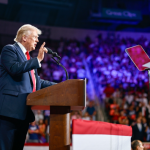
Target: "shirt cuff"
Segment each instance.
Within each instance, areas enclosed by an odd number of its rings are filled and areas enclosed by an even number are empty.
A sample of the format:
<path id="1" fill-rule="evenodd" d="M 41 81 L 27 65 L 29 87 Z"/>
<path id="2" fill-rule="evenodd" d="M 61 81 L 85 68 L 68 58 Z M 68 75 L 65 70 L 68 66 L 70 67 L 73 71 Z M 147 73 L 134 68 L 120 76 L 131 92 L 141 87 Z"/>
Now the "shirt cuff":
<path id="1" fill-rule="evenodd" d="M 41 66 L 41 64 L 38 58 L 37 58 L 39 66 L 40 68 Z"/>

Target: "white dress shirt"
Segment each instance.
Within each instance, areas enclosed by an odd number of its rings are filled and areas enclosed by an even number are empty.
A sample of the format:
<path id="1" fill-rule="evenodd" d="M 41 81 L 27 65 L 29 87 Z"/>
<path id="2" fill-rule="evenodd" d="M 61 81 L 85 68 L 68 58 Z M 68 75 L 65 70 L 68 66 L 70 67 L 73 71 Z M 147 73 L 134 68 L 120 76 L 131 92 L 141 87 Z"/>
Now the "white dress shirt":
<path id="1" fill-rule="evenodd" d="M 141 123 L 137 123 L 137 126 L 140 132 L 142 131 L 142 124 Z"/>
<path id="2" fill-rule="evenodd" d="M 17 42 L 17 43 L 21 49 L 24 54 L 27 60 L 26 51 L 27 53 L 27 51 L 25 47 L 19 42 Z M 41 67 L 41 63 L 40 63 L 38 58 L 37 58 L 39 65 L 39 67 Z"/>

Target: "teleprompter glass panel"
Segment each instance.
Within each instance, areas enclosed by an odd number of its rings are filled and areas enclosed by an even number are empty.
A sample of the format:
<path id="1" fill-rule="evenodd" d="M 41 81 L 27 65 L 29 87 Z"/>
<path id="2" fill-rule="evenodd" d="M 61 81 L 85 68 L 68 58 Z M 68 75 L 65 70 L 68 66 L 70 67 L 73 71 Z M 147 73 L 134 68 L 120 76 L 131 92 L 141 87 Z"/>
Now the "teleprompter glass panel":
<path id="1" fill-rule="evenodd" d="M 149 57 L 146 53 L 142 47 L 143 46 L 137 45 L 136 46 L 130 47 L 125 50 L 130 58 L 138 69 L 138 70 L 143 71 L 146 69 L 148 69 L 148 67 L 144 67 L 143 65 L 149 63 L 150 62 L 150 58 Z"/>

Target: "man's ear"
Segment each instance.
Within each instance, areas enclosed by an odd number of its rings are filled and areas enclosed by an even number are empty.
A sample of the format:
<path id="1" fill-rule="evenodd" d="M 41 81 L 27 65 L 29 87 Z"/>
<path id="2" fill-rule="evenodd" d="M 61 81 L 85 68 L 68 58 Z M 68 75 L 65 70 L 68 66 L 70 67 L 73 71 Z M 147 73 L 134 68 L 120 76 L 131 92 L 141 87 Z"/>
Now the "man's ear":
<path id="1" fill-rule="evenodd" d="M 26 42 L 27 38 L 27 36 L 25 35 L 22 36 L 22 41 L 25 42 Z"/>

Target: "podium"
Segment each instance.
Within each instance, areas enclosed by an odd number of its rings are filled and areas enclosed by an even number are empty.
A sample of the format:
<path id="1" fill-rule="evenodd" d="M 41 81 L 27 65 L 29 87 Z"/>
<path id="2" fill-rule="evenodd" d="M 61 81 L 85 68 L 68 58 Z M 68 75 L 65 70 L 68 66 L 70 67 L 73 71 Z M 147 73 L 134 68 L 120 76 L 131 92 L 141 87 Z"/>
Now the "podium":
<path id="1" fill-rule="evenodd" d="M 72 80 L 67 80 L 63 82 L 54 85 L 40 90 L 35 92 L 28 95 L 27 100 L 27 105 L 33 106 L 32 107 L 32 109 L 45 110 L 51 109 L 50 110 L 50 121 L 49 142 L 49 150 L 70 150 L 70 111 L 73 110 L 83 110 L 86 105 L 86 80 L 76 79 L 70 79 Z"/>

